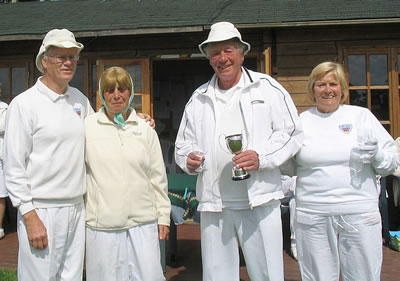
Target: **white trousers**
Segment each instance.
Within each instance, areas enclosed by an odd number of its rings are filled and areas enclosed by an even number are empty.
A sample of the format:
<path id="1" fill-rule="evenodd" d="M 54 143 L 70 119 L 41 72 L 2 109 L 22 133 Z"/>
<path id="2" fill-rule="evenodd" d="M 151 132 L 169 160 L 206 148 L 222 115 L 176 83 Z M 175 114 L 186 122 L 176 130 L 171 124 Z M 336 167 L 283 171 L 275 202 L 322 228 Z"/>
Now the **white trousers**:
<path id="1" fill-rule="evenodd" d="M 86 227 L 86 281 L 164 281 L 165 279 L 161 265 L 160 258 L 160 251 L 158 235 L 158 227 L 157 223 L 151 223 L 124 230 L 110 231 L 100 231 Z"/>
<path id="2" fill-rule="evenodd" d="M 371 213 L 350 215 L 334 216 L 326 216 L 301 212 L 297 210 L 296 217 L 296 238 L 298 254 L 298 260 L 303 281 L 339 281 L 339 272 L 342 272 L 342 281 L 356 281 L 361 280 L 376 281 L 380 280 L 382 257 L 381 217 L 379 211 Z"/>
<path id="3" fill-rule="evenodd" d="M 295 222 L 296 208 L 296 204 L 295 199 L 294 197 L 290 199 L 289 204 L 290 222 L 290 233 L 291 233 L 290 237 L 293 242 L 296 238 L 295 233 Z"/>
<path id="4" fill-rule="evenodd" d="M 5 185 L 4 178 L 3 161 L 4 160 L 0 159 L 0 198 L 3 198 L 8 197 L 8 193 Z"/>
<path id="5" fill-rule="evenodd" d="M 240 281 L 240 276 L 239 271 L 240 263 L 238 244 L 240 244 L 245 260 L 249 276 L 252 281 L 284 281 L 283 260 L 282 235 L 282 228 L 280 206 L 280 202 L 277 201 L 267 205 L 256 207 L 254 209 L 238 210 L 226 209 L 221 212 L 216 213 L 210 212 L 201 212 L 201 242 L 203 273 L 203 281 L 221 281 L 225 280 L 234 281 Z"/>
<path id="6" fill-rule="evenodd" d="M 37 214 L 42 221 L 46 228 L 48 237 L 48 246 L 44 249 L 37 249 L 30 246 L 23 217 L 18 212 L 17 227 L 19 244 L 18 265 L 18 281 L 82 281 L 84 255 L 85 235 L 85 227 L 84 223 L 85 217 L 85 211 L 83 203 L 72 206 L 56 208 L 48 208 L 36 209 Z"/>

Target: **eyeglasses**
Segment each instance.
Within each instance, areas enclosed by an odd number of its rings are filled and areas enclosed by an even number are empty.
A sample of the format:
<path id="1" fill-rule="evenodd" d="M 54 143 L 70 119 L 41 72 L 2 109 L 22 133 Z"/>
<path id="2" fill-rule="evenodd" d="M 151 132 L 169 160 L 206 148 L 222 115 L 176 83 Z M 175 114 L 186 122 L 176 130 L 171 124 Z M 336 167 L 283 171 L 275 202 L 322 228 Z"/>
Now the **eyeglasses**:
<path id="1" fill-rule="evenodd" d="M 56 58 L 56 62 L 59 63 L 64 63 L 68 60 L 70 60 L 72 62 L 77 62 L 79 59 L 79 55 L 71 56 L 55 56 L 47 54 L 45 54 L 49 57 L 51 57 Z"/>

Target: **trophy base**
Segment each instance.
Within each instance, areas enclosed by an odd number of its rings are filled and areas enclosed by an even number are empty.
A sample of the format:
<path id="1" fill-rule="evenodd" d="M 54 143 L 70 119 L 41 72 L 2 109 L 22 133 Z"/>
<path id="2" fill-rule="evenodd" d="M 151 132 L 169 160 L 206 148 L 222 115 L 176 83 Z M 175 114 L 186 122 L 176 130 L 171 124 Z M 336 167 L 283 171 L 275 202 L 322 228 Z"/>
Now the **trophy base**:
<path id="1" fill-rule="evenodd" d="M 250 178 L 250 174 L 247 174 L 247 175 L 232 177 L 233 182 L 234 181 L 238 181 L 243 180 Z"/>
<path id="2" fill-rule="evenodd" d="M 246 171 L 242 169 L 233 169 L 232 172 L 232 180 L 234 181 L 238 181 L 248 179 L 250 176 L 250 174 Z"/>

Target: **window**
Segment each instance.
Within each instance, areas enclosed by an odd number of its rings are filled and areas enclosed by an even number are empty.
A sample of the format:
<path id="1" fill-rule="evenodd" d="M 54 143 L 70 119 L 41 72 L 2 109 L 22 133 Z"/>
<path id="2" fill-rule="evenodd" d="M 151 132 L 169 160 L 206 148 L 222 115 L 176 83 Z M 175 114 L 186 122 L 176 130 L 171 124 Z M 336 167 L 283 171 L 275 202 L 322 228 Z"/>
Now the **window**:
<path id="1" fill-rule="evenodd" d="M 380 49 L 359 49 L 357 50 L 345 49 L 345 68 L 348 76 L 349 86 L 349 104 L 356 105 L 368 108 L 377 118 L 387 130 L 393 134 L 393 98 L 390 67 L 395 62 L 390 60 L 390 51 L 387 47 Z"/>
<path id="2" fill-rule="evenodd" d="M 24 91 L 28 88 L 28 69 L 27 64 L 23 61 L 3 62 L 3 60 L 0 64 L 0 99 L 5 102 L 9 104 L 13 98 Z"/>

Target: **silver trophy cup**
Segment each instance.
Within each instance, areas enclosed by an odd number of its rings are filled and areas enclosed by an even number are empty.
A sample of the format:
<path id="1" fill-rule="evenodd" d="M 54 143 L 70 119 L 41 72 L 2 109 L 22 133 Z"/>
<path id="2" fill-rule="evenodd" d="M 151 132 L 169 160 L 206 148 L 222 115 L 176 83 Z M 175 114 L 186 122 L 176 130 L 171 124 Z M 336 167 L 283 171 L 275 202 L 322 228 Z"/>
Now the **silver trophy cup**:
<path id="1" fill-rule="evenodd" d="M 237 152 L 241 152 L 243 148 L 242 139 L 242 134 L 237 134 L 233 135 L 230 135 L 225 137 L 225 141 L 228 149 L 233 155 Z M 236 168 L 235 165 L 232 169 L 232 180 L 237 181 L 246 179 L 250 177 L 250 174 L 242 168 Z"/>

